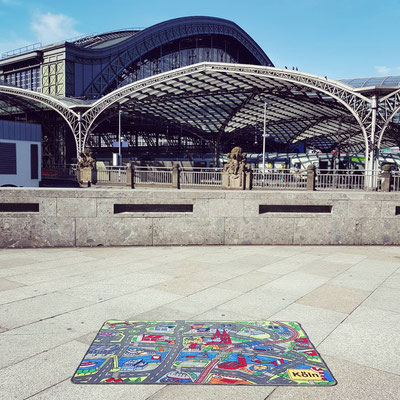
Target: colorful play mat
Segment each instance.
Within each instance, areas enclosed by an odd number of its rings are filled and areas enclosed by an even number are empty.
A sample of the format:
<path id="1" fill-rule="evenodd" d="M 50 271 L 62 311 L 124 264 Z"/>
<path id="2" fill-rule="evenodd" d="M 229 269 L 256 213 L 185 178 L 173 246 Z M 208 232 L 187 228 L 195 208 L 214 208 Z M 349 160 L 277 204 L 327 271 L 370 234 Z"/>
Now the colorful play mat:
<path id="1" fill-rule="evenodd" d="M 249 385 L 303 385 L 308 386 L 335 385 L 336 381 L 298 322 L 258 321 L 122 321 L 109 320 L 104 323 L 72 378 L 73 383 L 86 384 L 200 384 Z"/>

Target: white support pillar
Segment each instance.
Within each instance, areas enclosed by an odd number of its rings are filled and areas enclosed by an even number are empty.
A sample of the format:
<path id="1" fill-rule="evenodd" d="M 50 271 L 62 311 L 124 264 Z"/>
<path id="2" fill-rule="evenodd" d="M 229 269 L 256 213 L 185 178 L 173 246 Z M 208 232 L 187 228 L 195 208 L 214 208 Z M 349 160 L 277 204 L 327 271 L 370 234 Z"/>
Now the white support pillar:
<path id="1" fill-rule="evenodd" d="M 365 189 L 370 190 L 376 190 L 377 186 L 378 163 L 377 158 L 378 158 L 376 142 L 376 121 L 378 104 L 378 100 L 377 95 L 373 95 L 371 103 L 371 124 L 370 137 L 365 164 L 365 170 L 366 174 L 365 181 Z"/>
<path id="2" fill-rule="evenodd" d="M 80 110 L 78 113 L 78 133 L 77 150 L 78 156 L 79 158 L 79 154 L 83 152 L 82 139 L 82 116 Z"/>
<path id="3" fill-rule="evenodd" d="M 122 160 L 121 140 L 122 126 L 122 111 L 120 108 L 118 113 L 119 117 L 118 130 L 118 166 L 122 166 L 123 165 Z"/>

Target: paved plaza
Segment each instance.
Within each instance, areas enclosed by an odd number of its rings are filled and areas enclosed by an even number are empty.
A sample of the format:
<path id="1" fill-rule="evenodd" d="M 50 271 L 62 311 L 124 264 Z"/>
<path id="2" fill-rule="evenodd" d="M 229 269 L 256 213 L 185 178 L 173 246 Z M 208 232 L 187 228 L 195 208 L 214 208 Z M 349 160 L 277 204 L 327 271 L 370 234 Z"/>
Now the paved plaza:
<path id="1" fill-rule="evenodd" d="M 199 247 L 156 247 L 25 249 L 0 249 L 0 397 L 6 399 L 174 399 L 348 399 L 397 399 L 400 385 L 400 247 L 358 246 L 203 246 Z M 81 385 L 72 384 L 70 379 L 102 324 L 108 319 L 125 320 L 279 320 L 300 322 L 339 383 L 334 387 L 251 387 L 247 386 Z"/>

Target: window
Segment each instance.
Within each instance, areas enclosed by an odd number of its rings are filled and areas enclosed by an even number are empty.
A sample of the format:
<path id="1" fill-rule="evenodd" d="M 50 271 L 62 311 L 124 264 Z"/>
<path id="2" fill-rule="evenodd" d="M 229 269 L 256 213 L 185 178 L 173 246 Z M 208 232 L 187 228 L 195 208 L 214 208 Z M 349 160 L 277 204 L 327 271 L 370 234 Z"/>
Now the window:
<path id="1" fill-rule="evenodd" d="M 0 143 L 0 174 L 15 175 L 17 174 L 16 155 L 16 143 Z"/>
<path id="2" fill-rule="evenodd" d="M 38 145 L 36 144 L 31 144 L 31 179 L 38 179 Z"/>

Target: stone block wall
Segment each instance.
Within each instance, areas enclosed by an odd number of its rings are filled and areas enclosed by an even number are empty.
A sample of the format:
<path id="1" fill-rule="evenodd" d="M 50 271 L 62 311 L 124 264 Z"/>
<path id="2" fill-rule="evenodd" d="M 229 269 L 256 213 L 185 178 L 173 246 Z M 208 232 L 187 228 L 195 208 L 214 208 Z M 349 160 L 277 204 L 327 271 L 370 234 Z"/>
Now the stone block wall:
<path id="1" fill-rule="evenodd" d="M 380 244 L 400 245 L 400 197 L 399 193 L 347 192 L 258 191 L 143 189 L 55 189 L 1 188 L 0 193 L 0 247 L 63 247 L 146 245 L 200 245 L 281 244 L 310 245 L 335 244 L 339 245 Z"/>

